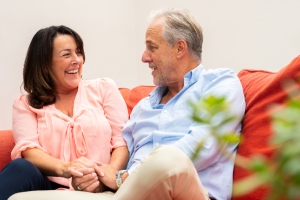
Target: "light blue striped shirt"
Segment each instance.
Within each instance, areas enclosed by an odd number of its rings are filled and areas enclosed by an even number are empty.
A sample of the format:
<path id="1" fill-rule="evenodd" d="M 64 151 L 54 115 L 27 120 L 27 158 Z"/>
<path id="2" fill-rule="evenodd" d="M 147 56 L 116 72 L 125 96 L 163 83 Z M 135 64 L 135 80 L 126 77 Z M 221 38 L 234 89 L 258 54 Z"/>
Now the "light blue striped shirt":
<path id="1" fill-rule="evenodd" d="M 206 70 L 201 64 L 197 68 L 187 73 L 184 77 L 184 85 L 181 91 L 165 104 L 159 104 L 163 94 L 167 88 L 165 87 L 158 87 L 136 105 L 131 114 L 130 119 L 125 126 L 123 130 L 123 136 L 127 143 L 130 155 L 130 159 L 127 168 L 130 174 L 135 167 L 139 165 L 140 161 L 156 147 L 161 144 L 166 145 L 173 145 L 185 152 L 187 156 L 191 157 L 195 150 L 196 145 L 209 134 L 209 127 L 195 122 L 191 119 L 191 109 L 187 102 L 190 101 L 195 102 L 201 98 L 208 95 L 224 96 L 231 105 L 231 111 L 238 117 L 235 121 L 229 124 L 224 128 L 224 132 L 235 130 L 239 135 L 241 121 L 245 110 L 245 102 L 241 84 L 236 74 L 233 70 L 223 68 Z M 219 200 L 231 198 L 232 186 L 233 162 L 226 159 L 218 153 L 217 143 L 213 138 L 209 137 L 206 141 L 198 159 L 193 162 L 200 179 L 204 187 L 209 191 L 209 195 Z M 227 150 L 235 153 L 237 145 L 227 145 Z"/>

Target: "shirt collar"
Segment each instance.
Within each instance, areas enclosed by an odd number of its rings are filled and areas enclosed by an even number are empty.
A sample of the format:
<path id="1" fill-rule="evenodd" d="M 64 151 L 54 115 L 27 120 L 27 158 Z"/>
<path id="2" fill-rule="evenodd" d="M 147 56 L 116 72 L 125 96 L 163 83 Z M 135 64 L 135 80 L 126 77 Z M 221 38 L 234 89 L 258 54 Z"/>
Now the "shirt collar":
<path id="1" fill-rule="evenodd" d="M 204 70 L 204 67 L 200 64 L 195 68 L 187 73 L 184 77 L 184 84 L 183 88 L 187 88 L 191 86 L 193 84 L 198 81 L 202 70 Z M 153 90 L 149 95 L 149 99 L 152 107 L 153 107 L 159 104 L 159 102 L 162 96 L 167 89 L 167 87 L 165 86 L 159 86 Z"/>
<path id="2" fill-rule="evenodd" d="M 195 68 L 187 73 L 184 77 L 184 84 L 183 88 L 188 87 L 198 81 L 202 70 L 205 68 L 200 64 L 201 65 L 199 65 Z"/>

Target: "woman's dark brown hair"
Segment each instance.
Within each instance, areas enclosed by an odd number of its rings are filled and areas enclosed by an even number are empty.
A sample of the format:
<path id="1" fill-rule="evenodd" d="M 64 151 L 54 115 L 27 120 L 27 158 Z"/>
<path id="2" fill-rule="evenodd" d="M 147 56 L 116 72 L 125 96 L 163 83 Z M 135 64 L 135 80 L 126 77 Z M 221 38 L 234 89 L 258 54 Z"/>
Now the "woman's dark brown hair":
<path id="1" fill-rule="evenodd" d="M 85 56 L 84 51 L 83 42 L 80 36 L 76 32 L 69 28 L 65 26 L 53 26 L 46 28 L 42 29 L 37 32 L 32 39 L 28 49 L 24 65 L 23 72 L 23 83 L 25 91 L 28 92 L 28 99 L 29 105 L 35 108 L 39 109 L 44 106 L 49 105 L 55 103 L 56 99 L 56 92 L 54 86 L 54 81 L 51 68 L 52 62 L 53 45 L 54 39 L 57 35 L 62 34 L 69 35 L 73 37 L 76 43 L 78 49 L 81 53 L 83 57 L 83 61 L 85 60 Z"/>

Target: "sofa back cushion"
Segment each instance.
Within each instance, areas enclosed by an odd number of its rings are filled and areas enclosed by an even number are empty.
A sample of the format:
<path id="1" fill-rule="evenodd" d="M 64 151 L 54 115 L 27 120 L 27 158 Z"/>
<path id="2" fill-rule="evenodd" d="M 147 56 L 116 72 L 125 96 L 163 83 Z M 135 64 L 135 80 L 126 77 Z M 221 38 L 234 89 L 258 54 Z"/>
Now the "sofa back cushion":
<path id="1" fill-rule="evenodd" d="M 254 154 L 262 154 L 268 157 L 272 155 L 274 148 L 268 144 L 268 140 L 273 133 L 271 127 L 270 114 L 268 111 L 269 106 L 275 103 L 283 105 L 287 98 L 287 93 L 283 90 L 282 85 L 285 81 L 291 79 L 298 82 L 300 75 L 300 55 L 292 60 L 293 61 L 276 73 L 262 70 L 249 70 L 245 69 L 240 71 L 238 75 L 242 84 L 246 102 L 246 108 L 242 130 L 242 141 L 238 148 L 238 154 L 248 157 Z M 250 194 L 242 197 L 232 198 L 236 200 L 243 199 L 259 200 L 266 196 L 267 191 L 266 187 L 261 187 Z M 234 170 L 234 182 L 248 176 L 251 173 L 236 166 Z"/>
<path id="2" fill-rule="evenodd" d="M 12 135 L 12 131 L 10 130 L 0 130 L 0 172 L 6 164 L 11 160 L 11 150 L 13 149 L 14 145 L 14 140 Z"/>
<path id="3" fill-rule="evenodd" d="M 134 106 L 143 98 L 149 95 L 151 91 L 153 91 L 156 87 L 157 86 L 152 86 L 140 85 L 136 87 L 135 87 L 128 91 L 128 89 L 125 93 L 124 89 L 121 89 L 121 93 L 123 96 L 127 106 L 129 115 L 130 115 Z"/>

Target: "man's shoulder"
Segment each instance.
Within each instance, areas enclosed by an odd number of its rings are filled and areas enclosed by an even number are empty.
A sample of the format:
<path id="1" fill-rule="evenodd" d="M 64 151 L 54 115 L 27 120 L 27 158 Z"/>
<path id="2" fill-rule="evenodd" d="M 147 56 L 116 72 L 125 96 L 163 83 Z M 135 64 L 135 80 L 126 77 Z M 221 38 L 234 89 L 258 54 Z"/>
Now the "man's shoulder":
<path id="1" fill-rule="evenodd" d="M 211 80 L 223 78 L 225 79 L 228 78 L 238 78 L 237 73 L 233 70 L 229 68 L 218 68 L 214 69 L 209 69 L 204 72 L 206 73 L 203 73 L 203 78 L 204 76 L 206 80 Z"/>
<path id="2" fill-rule="evenodd" d="M 206 74 L 209 74 L 219 76 L 231 74 L 237 76 L 237 74 L 233 69 L 227 68 L 216 68 L 214 69 L 210 69 L 206 70 Z"/>

